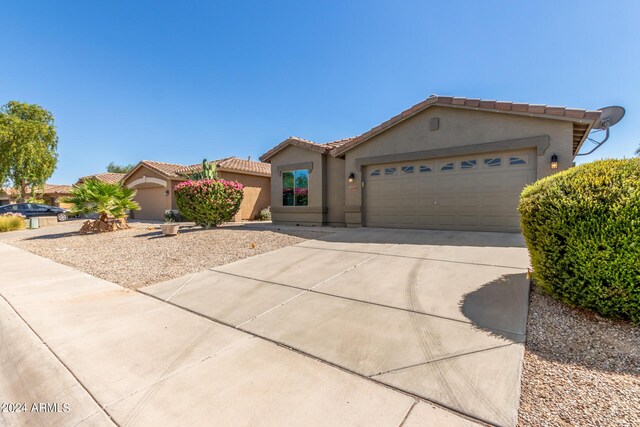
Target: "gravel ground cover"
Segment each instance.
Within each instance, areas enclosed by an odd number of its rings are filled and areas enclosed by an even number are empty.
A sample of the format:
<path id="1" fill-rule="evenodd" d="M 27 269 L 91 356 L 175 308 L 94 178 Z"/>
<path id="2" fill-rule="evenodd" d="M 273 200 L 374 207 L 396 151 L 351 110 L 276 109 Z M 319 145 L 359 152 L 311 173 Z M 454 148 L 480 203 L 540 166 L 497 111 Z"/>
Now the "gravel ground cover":
<path id="1" fill-rule="evenodd" d="M 164 237 L 159 230 L 139 225 L 131 229 L 107 233 L 87 235 L 79 235 L 75 232 L 67 232 L 34 237 L 24 237 L 18 236 L 5 242 L 112 282 L 134 289 L 168 280 L 199 271 L 296 244 L 310 238 L 318 238 L 329 233 L 320 231 L 298 230 L 274 231 L 243 228 L 242 226 L 228 226 L 207 230 L 198 227 L 181 231 L 176 237 Z"/>
<path id="2" fill-rule="evenodd" d="M 519 417 L 519 426 L 640 426 L 640 327 L 624 322 L 608 320 L 587 312 L 570 308 L 543 294 L 533 286 L 531 292 Z"/>

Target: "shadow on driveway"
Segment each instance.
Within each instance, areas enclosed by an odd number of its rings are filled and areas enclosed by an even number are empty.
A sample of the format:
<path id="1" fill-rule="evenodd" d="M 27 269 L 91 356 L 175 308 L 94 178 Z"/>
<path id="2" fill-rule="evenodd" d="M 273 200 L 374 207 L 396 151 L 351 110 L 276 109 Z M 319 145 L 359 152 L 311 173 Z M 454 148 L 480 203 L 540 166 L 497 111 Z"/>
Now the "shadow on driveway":
<path id="1" fill-rule="evenodd" d="M 524 273 L 503 275 L 483 285 L 477 289 L 463 296 L 460 305 L 460 310 L 464 316 L 472 322 L 476 327 L 493 335 L 499 336 L 513 341 L 519 335 L 524 337 L 527 319 L 529 287 L 529 281 Z"/>

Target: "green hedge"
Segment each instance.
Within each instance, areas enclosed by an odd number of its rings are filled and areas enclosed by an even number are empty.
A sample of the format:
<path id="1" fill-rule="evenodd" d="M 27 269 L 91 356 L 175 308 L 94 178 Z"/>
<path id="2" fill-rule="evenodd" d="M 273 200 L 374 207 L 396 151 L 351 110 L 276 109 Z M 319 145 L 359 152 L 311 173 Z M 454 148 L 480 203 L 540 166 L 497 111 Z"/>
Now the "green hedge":
<path id="1" fill-rule="evenodd" d="M 181 215 L 186 219 L 206 228 L 220 225 L 224 222 L 230 221 L 239 210 L 243 197 L 243 185 L 237 182 L 220 179 L 205 179 L 201 180 L 188 180 L 177 185 L 174 189 L 177 205 Z"/>
<path id="2" fill-rule="evenodd" d="M 522 193 L 519 206 L 522 230 L 531 256 L 535 282 L 542 290 L 568 304 L 592 310 L 605 316 L 627 319 L 640 324 L 640 158 L 625 160 L 604 160 L 582 165 L 540 180 L 525 188 Z"/>

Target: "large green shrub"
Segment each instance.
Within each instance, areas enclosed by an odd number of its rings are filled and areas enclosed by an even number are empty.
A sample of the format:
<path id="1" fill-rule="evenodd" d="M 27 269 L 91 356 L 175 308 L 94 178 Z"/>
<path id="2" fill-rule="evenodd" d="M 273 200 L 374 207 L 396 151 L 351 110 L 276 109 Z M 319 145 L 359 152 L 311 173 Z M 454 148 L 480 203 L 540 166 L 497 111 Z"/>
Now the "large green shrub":
<path id="1" fill-rule="evenodd" d="M 243 197 L 243 185 L 237 182 L 219 179 L 189 180 L 176 185 L 174 192 L 180 213 L 186 219 L 206 228 L 219 225 L 226 221 L 230 221 L 239 210 Z"/>
<path id="2" fill-rule="evenodd" d="M 519 206 L 522 229 L 531 257 L 536 284 L 544 291 L 571 305 L 590 309 L 605 316 L 628 319 L 640 324 L 640 158 L 626 160 L 604 160 L 582 165 L 540 180 L 525 188 L 522 193 Z"/>

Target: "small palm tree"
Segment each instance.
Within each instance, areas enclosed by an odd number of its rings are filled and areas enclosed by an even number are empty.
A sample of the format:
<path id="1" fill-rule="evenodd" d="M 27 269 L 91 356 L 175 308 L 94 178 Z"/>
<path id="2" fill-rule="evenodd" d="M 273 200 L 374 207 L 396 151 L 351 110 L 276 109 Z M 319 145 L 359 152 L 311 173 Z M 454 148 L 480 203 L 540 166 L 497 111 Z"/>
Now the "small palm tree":
<path id="1" fill-rule="evenodd" d="M 89 231 L 105 231 L 118 229 L 113 227 L 105 227 L 108 223 L 110 218 L 120 219 L 120 224 L 126 224 L 125 218 L 128 210 L 140 210 L 139 204 L 133 200 L 136 191 L 120 184 L 112 184 L 93 179 L 89 179 L 81 184 L 74 187 L 71 191 L 71 196 L 67 197 L 64 202 L 72 204 L 71 212 L 75 214 L 81 214 L 96 213 L 100 215 L 99 220 L 91 223 L 86 223 L 82 230 Z"/>

